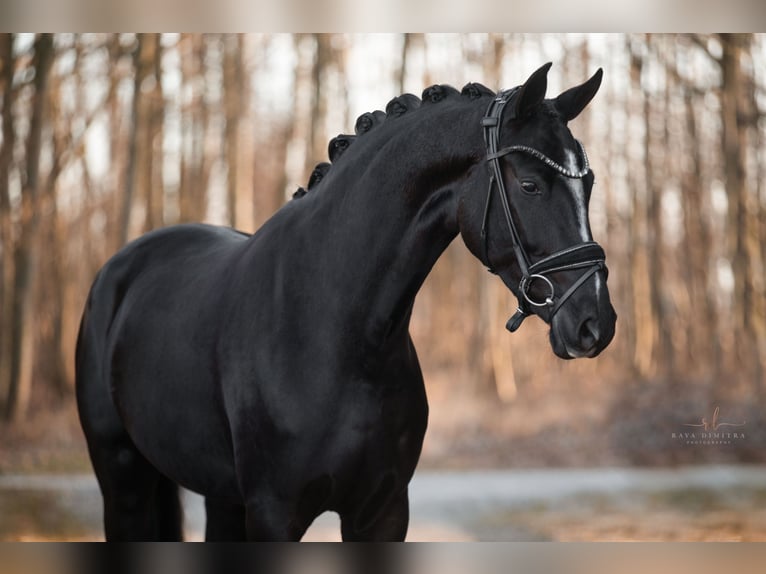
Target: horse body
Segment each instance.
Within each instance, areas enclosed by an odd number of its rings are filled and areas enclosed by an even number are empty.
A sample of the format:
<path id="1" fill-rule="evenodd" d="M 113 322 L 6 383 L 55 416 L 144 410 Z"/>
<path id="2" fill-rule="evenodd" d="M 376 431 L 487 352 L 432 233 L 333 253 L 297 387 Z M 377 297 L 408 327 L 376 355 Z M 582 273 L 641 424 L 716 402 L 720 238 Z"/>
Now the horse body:
<path id="1" fill-rule="evenodd" d="M 416 294 L 435 261 L 459 232 L 475 255 L 480 251 L 478 230 L 483 204 L 471 190 L 486 187 L 485 150 L 478 127 L 488 100 L 457 95 L 409 114 L 412 100 L 398 98 L 387 119 L 370 134 L 358 137 L 309 192 L 284 206 L 252 236 L 207 225 L 183 225 L 152 232 L 126 246 L 106 264 L 93 284 L 82 323 L 77 352 L 78 405 L 93 464 L 104 496 L 107 539 L 178 539 L 181 533 L 177 483 L 206 496 L 208 539 L 299 539 L 317 515 L 326 510 L 339 512 L 344 540 L 404 539 L 408 521 L 407 485 L 419 459 L 428 413 L 423 377 L 407 328 Z M 508 258 L 495 238 L 489 243 L 494 262 L 504 265 Z M 518 282 L 511 264 L 501 276 L 509 285 Z M 499 212 L 488 218 L 496 230 L 503 224 Z"/>

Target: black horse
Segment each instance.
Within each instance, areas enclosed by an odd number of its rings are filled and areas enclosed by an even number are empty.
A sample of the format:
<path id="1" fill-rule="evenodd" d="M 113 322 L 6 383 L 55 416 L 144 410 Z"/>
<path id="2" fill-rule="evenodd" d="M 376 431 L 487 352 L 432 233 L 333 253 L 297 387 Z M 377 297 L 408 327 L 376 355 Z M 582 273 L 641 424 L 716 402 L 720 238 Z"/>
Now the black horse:
<path id="1" fill-rule="evenodd" d="M 408 486 L 420 454 L 428 410 L 422 374 L 408 329 L 415 296 L 436 260 L 459 232 L 468 248 L 518 296 L 520 305 L 508 328 L 514 330 L 530 312 L 549 322 L 552 349 L 560 358 L 596 357 L 613 338 L 616 316 L 608 295 L 603 250 L 592 240 L 587 211 L 593 178 L 583 149 L 566 126 L 595 96 L 601 81 L 601 69 L 589 81 L 552 99 L 544 99 L 549 63 L 516 89 L 495 94 L 477 83 L 458 91 L 442 84 L 424 90 L 422 101 L 410 94 L 394 98 L 385 111 L 361 115 L 354 136 L 340 136 L 331 142 L 332 167 L 320 166 L 307 193 L 285 205 L 253 235 L 208 225 L 182 225 L 154 231 L 127 245 L 104 265 L 92 286 L 80 328 L 76 358 L 78 407 L 102 495 L 107 540 L 182 539 L 178 484 L 205 496 L 208 540 L 299 540 L 317 515 L 329 509 L 340 514 L 343 540 L 403 540 L 408 528 Z"/>

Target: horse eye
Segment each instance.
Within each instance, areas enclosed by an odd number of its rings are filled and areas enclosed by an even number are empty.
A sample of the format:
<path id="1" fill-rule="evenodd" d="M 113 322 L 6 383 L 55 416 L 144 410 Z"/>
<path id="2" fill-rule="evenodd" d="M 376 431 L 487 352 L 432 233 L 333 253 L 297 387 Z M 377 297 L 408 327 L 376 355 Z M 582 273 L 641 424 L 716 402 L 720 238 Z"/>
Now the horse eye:
<path id="1" fill-rule="evenodd" d="M 537 184 L 531 181 L 524 181 L 520 183 L 524 193 L 533 195 L 538 193 L 539 195 L 540 191 L 538 187 Z"/>

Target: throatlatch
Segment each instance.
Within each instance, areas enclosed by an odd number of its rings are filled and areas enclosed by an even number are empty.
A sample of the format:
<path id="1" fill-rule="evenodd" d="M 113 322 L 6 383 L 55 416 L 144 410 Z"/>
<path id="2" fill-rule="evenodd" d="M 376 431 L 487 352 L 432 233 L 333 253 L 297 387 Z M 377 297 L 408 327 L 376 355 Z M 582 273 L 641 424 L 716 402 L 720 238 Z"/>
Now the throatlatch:
<path id="1" fill-rule="evenodd" d="M 492 101 L 482 121 L 490 174 L 490 178 L 481 231 L 484 258 L 490 272 L 496 273 L 489 262 L 488 243 L 488 223 L 493 188 L 497 190 L 511 237 L 513 250 L 522 276 L 517 294 L 518 308 L 505 327 L 515 333 L 527 316 L 532 313 L 532 307 L 550 307 L 549 320 L 584 282 L 601 269 L 606 271 L 605 252 L 598 243 L 591 241 L 584 242 L 558 251 L 534 263 L 530 262 L 513 219 L 499 161 L 501 157 L 514 152 L 525 153 L 538 159 L 565 177 L 576 179 L 584 177 L 590 170 L 587 155 L 581 143 L 576 140 L 582 154 L 583 166 L 580 171 L 573 171 L 562 166 L 535 148 L 523 145 L 513 145 L 498 150 L 500 127 L 505 107 L 519 91 L 518 87 L 500 92 Z M 576 269 L 587 269 L 560 297 L 556 295 L 554 285 L 547 275 Z M 549 293 L 542 301 L 536 300 L 530 295 L 530 290 L 535 281 L 546 283 Z"/>

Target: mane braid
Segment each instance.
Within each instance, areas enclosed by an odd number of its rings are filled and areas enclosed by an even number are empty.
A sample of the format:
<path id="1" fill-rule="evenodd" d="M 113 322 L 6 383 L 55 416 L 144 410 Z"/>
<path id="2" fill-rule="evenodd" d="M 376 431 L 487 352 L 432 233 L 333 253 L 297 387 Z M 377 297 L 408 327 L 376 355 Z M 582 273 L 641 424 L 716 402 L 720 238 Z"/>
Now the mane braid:
<path id="1" fill-rule="evenodd" d="M 355 126 L 355 134 L 360 135 L 366 133 L 378 125 L 380 125 L 386 118 L 386 113 L 376 109 L 375 111 L 362 114 L 356 121 Z"/>
<path id="2" fill-rule="evenodd" d="M 409 93 L 405 93 L 392 99 L 386 106 L 386 120 L 399 117 L 411 111 L 413 111 L 419 108 L 422 102 L 417 96 Z"/>
<path id="3" fill-rule="evenodd" d="M 353 135 L 341 134 L 330 140 L 328 147 L 328 155 L 332 163 L 335 163 L 354 141 L 357 136 Z"/>
<path id="4" fill-rule="evenodd" d="M 496 93 L 485 86 L 479 83 L 468 83 L 462 88 L 461 93 L 462 96 L 467 97 L 471 100 L 479 99 L 484 96 L 496 97 Z"/>
<path id="5" fill-rule="evenodd" d="M 311 190 L 319 184 L 331 167 L 330 163 L 326 162 L 321 162 L 315 166 L 309 178 L 306 188 L 299 186 L 297 190 L 292 194 L 292 199 L 299 199 L 303 197 Z"/>
<path id="6" fill-rule="evenodd" d="M 422 98 L 423 104 L 427 104 L 438 103 L 450 97 L 458 96 L 461 94 L 453 87 L 446 84 L 436 84 L 425 89 L 422 94 Z"/>
<path id="7" fill-rule="evenodd" d="M 321 162 L 315 166 L 309 179 L 307 187 L 309 191 L 310 190 L 320 183 L 330 169 L 331 164 L 327 162 Z"/>
<path id="8" fill-rule="evenodd" d="M 355 141 L 358 137 L 363 136 L 384 122 L 395 119 L 418 109 L 424 104 L 432 105 L 454 97 L 466 97 L 472 100 L 487 96 L 495 97 L 494 91 L 478 83 L 469 83 L 464 86 L 461 91 L 447 84 L 435 84 L 424 89 L 422 93 L 422 99 L 410 93 L 405 93 L 391 99 L 386 106 L 386 111 L 377 110 L 360 114 L 355 123 L 355 134 L 341 134 L 331 139 L 328 143 L 328 155 L 331 163 L 325 162 L 319 163 L 313 170 L 306 188 L 300 186 L 292 198 L 297 199 L 304 196 L 313 188 L 318 185 L 332 167 Z M 437 177 L 433 174 L 428 174 L 424 179 L 432 184 Z"/>

